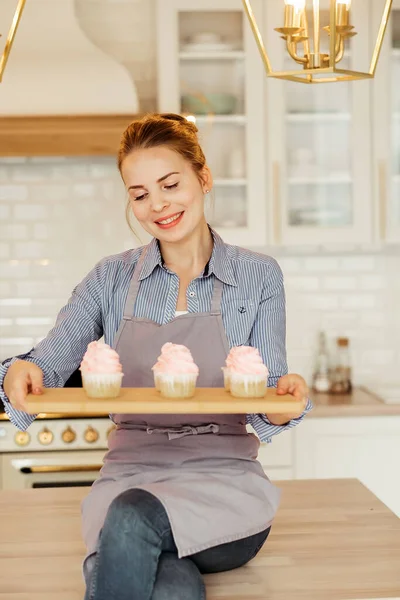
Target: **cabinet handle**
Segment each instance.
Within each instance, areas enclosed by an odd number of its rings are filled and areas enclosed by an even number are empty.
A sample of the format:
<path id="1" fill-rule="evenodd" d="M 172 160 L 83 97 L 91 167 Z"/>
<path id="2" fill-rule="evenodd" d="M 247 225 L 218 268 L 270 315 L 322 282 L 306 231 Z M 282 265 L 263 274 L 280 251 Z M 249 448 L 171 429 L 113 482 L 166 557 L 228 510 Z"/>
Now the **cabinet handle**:
<path id="1" fill-rule="evenodd" d="M 273 171 L 272 175 L 273 179 L 273 206 L 274 238 L 276 243 L 281 243 L 282 234 L 281 227 L 281 174 L 280 163 L 275 161 L 273 164 Z"/>
<path id="2" fill-rule="evenodd" d="M 385 161 L 380 161 L 378 167 L 379 198 L 379 219 L 380 237 L 381 241 L 386 241 L 387 231 L 387 170 Z"/>

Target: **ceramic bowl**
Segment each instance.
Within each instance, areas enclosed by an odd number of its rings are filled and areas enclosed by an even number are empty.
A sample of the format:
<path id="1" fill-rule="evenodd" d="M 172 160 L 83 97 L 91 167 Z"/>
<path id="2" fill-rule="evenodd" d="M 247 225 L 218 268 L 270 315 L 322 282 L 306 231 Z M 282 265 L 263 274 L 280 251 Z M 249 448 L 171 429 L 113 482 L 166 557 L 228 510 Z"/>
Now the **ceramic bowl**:
<path id="1" fill-rule="evenodd" d="M 210 93 L 208 94 L 201 94 L 197 95 L 187 94 L 182 96 L 182 108 L 183 112 L 187 112 L 202 115 L 210 113 L 221 114 L 231 114 L 235 112 L 237 103 L 237 99 L 234 95 L 226 93 Z"/>

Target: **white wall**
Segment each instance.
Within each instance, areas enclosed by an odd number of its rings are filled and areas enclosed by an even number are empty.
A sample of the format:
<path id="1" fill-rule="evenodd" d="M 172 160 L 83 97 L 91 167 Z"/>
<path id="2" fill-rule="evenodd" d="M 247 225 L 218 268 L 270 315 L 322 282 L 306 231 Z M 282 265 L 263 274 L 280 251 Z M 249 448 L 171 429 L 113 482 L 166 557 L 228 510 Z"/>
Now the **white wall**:
<path id="1" fill-rule="evenodd" d="M 124 221 L 125 193 L 113 158 L 73 159 L 44 158 L 40 159 L 0 159 L 0 359 L 25 351 L 45 335 L 51 326 L 59 309 L 67 299 L 74 286 L 101 257 L 138 245 Z M 310 377 L 318 329 L 325 329 L 332 340 L 337 335 L 350 336 L 355 381 L 367 383 L 375 379 L 400 381 L 400 256 L 395 254 L 334 254 L 306 253 L 302 250 L 285 251 L 277 249 L 272 251 L 279 261 L 285 274 L 288 312 L 287 344 L 290 369 Z"/>

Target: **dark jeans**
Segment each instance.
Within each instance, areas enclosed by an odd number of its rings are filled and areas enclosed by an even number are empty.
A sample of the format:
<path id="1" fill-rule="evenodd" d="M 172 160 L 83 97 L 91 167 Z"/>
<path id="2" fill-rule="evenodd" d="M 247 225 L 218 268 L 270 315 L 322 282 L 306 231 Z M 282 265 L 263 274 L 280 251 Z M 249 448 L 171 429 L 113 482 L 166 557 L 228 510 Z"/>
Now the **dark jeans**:
<path id="1" fill-rule="evenodd" d="M 255 557 L 267 538 L 270 528 L 253 536 L 217 546 L 187 557 L 179 559 L 167 514 L 161 502 L 151 494 L 141 489 L 131 489 L 118 496 L 110 505 L 100 537 L 96 560 L 84 600 L 202 600 L 206 599 L 204 582 L 201 573 L 209 573 L 225 571 L 240 567 Z"/>

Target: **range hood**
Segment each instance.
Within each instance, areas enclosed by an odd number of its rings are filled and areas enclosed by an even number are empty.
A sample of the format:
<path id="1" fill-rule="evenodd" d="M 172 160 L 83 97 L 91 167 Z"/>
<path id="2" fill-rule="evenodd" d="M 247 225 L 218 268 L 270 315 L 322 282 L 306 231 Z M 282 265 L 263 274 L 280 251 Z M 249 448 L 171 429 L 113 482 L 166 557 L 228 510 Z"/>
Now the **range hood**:
<path id="1" fill-rule="evenodd" d="M 29 0 L 26 4 L 0 88 L 0 116 L 70 115 L 133 114 L 138 111 L 138 101 L 134 83 L 126 68 L 113 59 L 93 44 L 81 30 L 75 14 L 74 0 Z M 8 31 L 16 5 L 16 0 L 0 0 L 0 25 L 3 35 Z"/>

